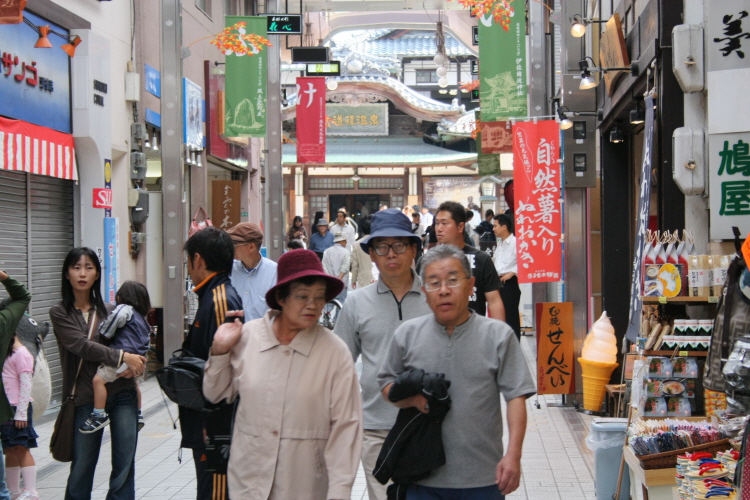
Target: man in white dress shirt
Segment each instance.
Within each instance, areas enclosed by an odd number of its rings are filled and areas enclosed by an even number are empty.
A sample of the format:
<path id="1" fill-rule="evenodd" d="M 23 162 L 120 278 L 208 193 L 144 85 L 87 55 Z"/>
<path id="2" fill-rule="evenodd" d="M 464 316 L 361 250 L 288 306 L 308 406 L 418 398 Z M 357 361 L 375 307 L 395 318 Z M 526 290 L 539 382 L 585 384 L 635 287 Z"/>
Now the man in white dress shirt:
<path id="1" fill-rule="evenodd" d="M 335 236 L 338 233 L 343 233 L 346 238 L 346 249 L 351 253 L 354 244 L 356 240 L 356 235 L 354 229 L 346 222 L 347 215 L 345 211 L 339 210 L 334 224 L 331 225 L 330 230 Z"/>
<path id="2" fill-rule="evenodd" d="M 323 268 L 326 274 L 334 276 L 343 281 L 345 285 L 340 295 L 336 297 L 343 305 L 347 295 L 347 291 L 349 284 L 349 275 L 351 260 L 351 254 L 346 249 L 347 238 L 341 231 L 334 234 L 334 242 L 333 246 L 325 250 L 322 261 Z"/>
<path id="3" fill-rule="evenodd" d="M 506 317 L 506 322 L 513 330 L 520 341 L 520 321 L 519 306 L 521 294 L 517 277 L 516 239 L 512 231 L 513 226 L 511 218 L 505 214 L 498 214 L 493 221 L 493 231 L 498 240 L 494 256 L 494 263 L 502 285 L 500 294 L 505 307 Z"/>

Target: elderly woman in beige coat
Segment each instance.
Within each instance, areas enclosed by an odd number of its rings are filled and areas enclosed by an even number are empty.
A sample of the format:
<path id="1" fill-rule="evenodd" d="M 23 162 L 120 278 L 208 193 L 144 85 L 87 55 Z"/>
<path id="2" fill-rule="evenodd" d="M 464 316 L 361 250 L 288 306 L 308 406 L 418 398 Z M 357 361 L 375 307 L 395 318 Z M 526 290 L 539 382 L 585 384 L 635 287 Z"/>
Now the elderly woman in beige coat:
<path id="1" fill-rule="evenodd" d="M 278 282 L 265 296 L 271 310 L 264 317 L 241 325 L 240 321 L 223 324 L 216 332 L 205 371 L 203 390 L 205 397 L 212 402 L 240 398 L 234 425 L 228 470 L 228 484 L 231 497 L 244 500 L 289 499 L 330 500 L 349 499 L 357 471 L 362 438 L 362 412 L 359 385 L 350 352 L 344 343 L 330 331 L 317 323 L 324 305 L 342 291 L 343 282 L 325 274 L 320 261 L 313 251 L 298 249 L 286 253 L 278 260 Z M 242 315 L 240 310 L 226 315 Z"/>

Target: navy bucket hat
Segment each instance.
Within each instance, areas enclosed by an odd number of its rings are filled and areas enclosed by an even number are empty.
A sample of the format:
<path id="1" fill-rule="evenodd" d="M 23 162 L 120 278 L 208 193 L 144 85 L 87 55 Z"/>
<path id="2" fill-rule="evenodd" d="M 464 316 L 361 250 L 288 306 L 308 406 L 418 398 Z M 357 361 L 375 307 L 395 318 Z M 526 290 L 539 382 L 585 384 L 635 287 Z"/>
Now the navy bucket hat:
<path id="1" fill-rule="evenodd" d="M 372 215 L 371 222 L 371 231 L 370 236 L 359 243 L 364 253 L 368 253 L 370 240 L 374 238 L 385 237 L 406 237 L 412 239 L 417 245 L 417 249 L 421 248 L 422 239 L 412 232 L 412 224 L 409 218 L 399 210 L 391 208 L 379 211 Z"/>

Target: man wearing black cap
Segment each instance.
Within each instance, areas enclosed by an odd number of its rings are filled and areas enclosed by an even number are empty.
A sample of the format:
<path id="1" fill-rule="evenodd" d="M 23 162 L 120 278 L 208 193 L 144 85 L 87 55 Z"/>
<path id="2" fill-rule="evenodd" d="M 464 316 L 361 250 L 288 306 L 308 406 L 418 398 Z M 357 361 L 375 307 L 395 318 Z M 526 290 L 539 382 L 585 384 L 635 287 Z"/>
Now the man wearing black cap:
<path id="1" fill-rule="evenodd" d="M 397 209 L 387 209 L 375 213 L 372 217 L 370 237 L 359 242 L 362 249 L 369 254 L 379 271 L 379 281 L 373 285 L 351 291 L 333 331 L 342 338 L 351 351 L 355 362 L 361 353 L 363 366 L 360 381 L 362 391 L 364 418 L 364 437 L 362 449 L 362 460 L 367 482 L 369 499 L 374 500 L 386 500 L 386 487 L 379 484 L 371 474 L 386 436 L 395 422 L 398 410 L 381 397 L 376 378 L 379 366 L 393 333 L 400 324 L 409 319 L 416 318 L 430 313 L 419 279 L 411 266 L 421 246 L 421 239 L 412 233 L 409 218 Z"/>

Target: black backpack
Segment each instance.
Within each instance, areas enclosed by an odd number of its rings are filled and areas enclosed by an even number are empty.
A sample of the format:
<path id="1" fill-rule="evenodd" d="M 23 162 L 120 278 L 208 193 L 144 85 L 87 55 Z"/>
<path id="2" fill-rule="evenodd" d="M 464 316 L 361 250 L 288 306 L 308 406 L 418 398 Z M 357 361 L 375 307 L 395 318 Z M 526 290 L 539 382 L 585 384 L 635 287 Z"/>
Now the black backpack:
<path id="1" fill-rule="evenodd" d="M 156 377 L 161 388 L 168 398 L 178 405 L 197 410 L 203 410 L 207 403 L 202 392 L 202 384 L 205 360 L 195 357 L 189 351 L 181 349 L 174 352 L 169 364 L 156 372 Z"/>

